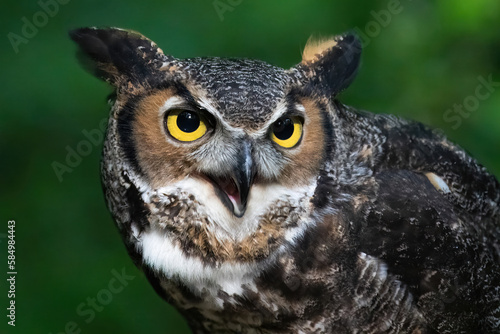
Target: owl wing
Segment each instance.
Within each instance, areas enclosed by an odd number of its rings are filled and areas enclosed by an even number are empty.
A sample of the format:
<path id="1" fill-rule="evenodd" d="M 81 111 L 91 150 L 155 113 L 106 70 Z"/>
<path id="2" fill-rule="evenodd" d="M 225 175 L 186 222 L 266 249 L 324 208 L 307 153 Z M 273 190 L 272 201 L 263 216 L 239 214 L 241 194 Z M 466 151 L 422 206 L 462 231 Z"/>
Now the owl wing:
<path id="1" fill-rule="evenodd" d="M 500 320 L 500 309 L 499 220 L 498 210 L 500 190 L 496 179 L 490 175 L 461 149 L 447 141 L 443 136 L 416 123 L 408 123 L 393 119 L 385 119 L 382 128 L 385 133 L 384 154 L 374 173 L 377 194 L 363 213 L 365 217 L 359 238 L 360 251 L 385 261 L 389 271 L 409 287 L 420 309 L 434 328 L 448 328 L 456 331 L 479 332 L 488 332 L 497 327 Z"/>
<path id="2" fill-rule="evenodd" d="M 467 154 L 463 149 L 447 140 L 443 134 L 436 130 L 431 129 L 419 123 L 406 121 L 392 116 L 374 115 L 374 121 L 383 132 L 385 138 L 383 146 L 383 155 L 375 171 L 387 169 L 405 169 L 423 173 L 433 173 L 445 182 L 448 188 L 445 195 L 450 202 L 455 205 L 457 212 L 461 212 L 473 214 L 477 221 L 483 221 L 483 218 L 496 217 L 497 221 L 500 213 L 500 185 L 494 176 Z M 500 233 L 497 223 L 496 238 L 500 237 Z"/>

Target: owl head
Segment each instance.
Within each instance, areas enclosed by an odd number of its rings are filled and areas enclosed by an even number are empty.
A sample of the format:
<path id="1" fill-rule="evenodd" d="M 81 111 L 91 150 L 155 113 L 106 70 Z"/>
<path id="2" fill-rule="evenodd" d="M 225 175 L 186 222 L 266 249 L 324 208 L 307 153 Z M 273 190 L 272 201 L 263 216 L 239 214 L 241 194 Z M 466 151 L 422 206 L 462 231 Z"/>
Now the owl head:
<path id="1" fill-rule="evenodd" d="M 164 53 L 155 43 L 138 33 L 119 29 L 82 28 L 71 32 L 71 37 L 80 47 L 80 58 L 85 67 L 98 77 L 107 81 L 116 89 L 105 148 L 103 164 L 103 177 L 109 203 L 113 207 L 113 193 L 128 191 L 132 187 L 137 190 L 142 212 L 147 211 L 150 223 L 153 215 L 159 225 L 166 226 L 175 221 L 173 229 L 190 220 L 193 226 L 203 226 L 217 235 L 238 238 L 255 232 L 268 214 L 287 201 L 288 216 L 303 198 L 310 198 L 322 166 L 334 153 L 335 97 L 352 82 L 358 67 L 361 48 L 359 41 L 352 35 L 347 34 L 329 39 L 308 42 L 299 64 L 287 70 L 257 60 L 212 58 L 178 59 Z M 120 221 L 133 221 L 131 213 L 122 213 Z M 118 184 L 127 184 L 118 191 Z"/>

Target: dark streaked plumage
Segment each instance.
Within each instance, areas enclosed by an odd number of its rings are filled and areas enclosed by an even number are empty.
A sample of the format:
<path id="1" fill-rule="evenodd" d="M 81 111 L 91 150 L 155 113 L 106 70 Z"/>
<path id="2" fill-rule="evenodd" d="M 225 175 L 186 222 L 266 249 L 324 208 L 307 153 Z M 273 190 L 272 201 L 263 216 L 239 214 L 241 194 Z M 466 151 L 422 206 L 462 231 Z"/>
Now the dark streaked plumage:
<path id="1" fill-rule="evenodd" d="M 143 269 L 156 291 L 182 313 L 195 333 L 500 333 L 500 186 L 496 179 L 459 147 L 449 142 L 443 135 L 420 124 L 385 115 L 374 115 L 342 105 L 335 97 L 353 80 L 359 62 L 360 44 L 351 34 L 307 45 L 301 63 L 287 71 L 257 60 L 208 58 L 178 59 L 164 54 L 154 43 L 138 33 L 117 29 L 81 28 L 70 33 L 87 57 L 86 67 L 116 87 L 116 98 L 112 108 L 102 162 L 102 178 L 107 202 L 135 265 Z"/>

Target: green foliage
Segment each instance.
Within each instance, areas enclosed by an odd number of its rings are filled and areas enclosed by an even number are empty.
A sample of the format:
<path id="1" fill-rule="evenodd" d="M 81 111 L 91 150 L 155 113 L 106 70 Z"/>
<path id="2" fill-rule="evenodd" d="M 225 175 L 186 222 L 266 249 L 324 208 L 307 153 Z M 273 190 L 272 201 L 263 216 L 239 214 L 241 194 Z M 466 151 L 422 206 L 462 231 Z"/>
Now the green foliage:
<path id="1" fill-rule="evenodd" d="M 99 164 L 101 145 L 98 140 L 87 147 L 81 143 L 89 140 L 83 130 L 98 130 L 101 121 L 109 113 L 105 98 L 112 90 L 80 69 L 74 57 L 76 48 L 67 36 L 68 29 L 85 26 L 115 26 L 137 30 L 156 41 L 165 52 L 180 57 L 209 56 L 229 56 L 258 58 L 286 68 L 300 61 L 300 53 L 309 35 L 334 35 L 354 28 L 367 36 L 359 76 L 340 99 L 345 103 L 364 109 L 412 118 L 442 129 L 447 135 L 466 149 L 496 175 L 500 175 L 500 96 L 497 85 L 485 98 L 477 98 L 476 90 L 482 79 L 500 81 L 499 2 L 495 0 L 397 1 L 267 1 L 259 0 L 155 1 L 143 2 L 127 0 L 93 1 L 41 0 L 41 3 L 55 3 L 44 24 L 39 1 L 25 1 L 4 3 L 0 16 L 0 26 L 4 37 L 0 55 L 1 73 L 0 152 L 2 156 L 0 206 L 2 222 L 0 233 L 7 233 L 7 219 L 16 219 L 17 294 L 16 333 L 58 333 L 78 328 L 83 333 L 187 333 L 187 327 L 179 314 L 155 294 L 142 274 L 132 265 L 105 206 L 99 179 Z M 135 278 L 90 320 L 90 314 L 81 315 L 87 308 L 88 298 L 104 297 L 113 277 L 112 270 L 123 270 Z M 80 160 L 72 156 L 74 167 L 67 167 L 68 148 L 86 153 Z M 453 105 L 469 103 L 469 111 L 458 118 Z M 40 27 L 23 35 L 23 25 L 36 19 Z M 5 263 L 6 239 L 0 236 L 1 264 Z M 2 328 L 14 333 L 3 318 Z M 61 183 L 53 168 L 55 161 L 60 173 Z M 2 309 L 8 305 L 3 290 Z"/>

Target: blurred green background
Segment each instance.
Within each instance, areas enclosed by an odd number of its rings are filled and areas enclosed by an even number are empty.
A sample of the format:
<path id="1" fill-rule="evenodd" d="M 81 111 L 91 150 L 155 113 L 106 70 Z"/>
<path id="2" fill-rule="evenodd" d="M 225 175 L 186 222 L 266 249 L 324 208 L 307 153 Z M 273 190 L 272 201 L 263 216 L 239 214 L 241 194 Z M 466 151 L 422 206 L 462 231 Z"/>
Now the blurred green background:
<path id="1" fill-rule="evenodd" d="M 86 138 L 83 132 L 99 128 L 99 124 L 108 112 L 106 98 L 112 89 L 83 71 L 74 59 L 76 48 L 66 35 L 69 29 L 84 26 L 114 26 L 138 30 L 156 42 L 164 51 L 178 57 L 221 56 L 258 58 L 286 68 L 300 61 L 300 53 L 310 35 L 332 35 L 354 28 L 365 40 L 361 69 L 355 83 L 339 98 L 344 102 L 359 108 L 411 118 L 442 129 L 452 140 L 456 141 L 496 175 L 500 176 L 500 97 L 498 84 L 485 87 L 480 78 L 500 83 L 500 4 L 499 0 L 383 1 L 265 1 L 261 0 L 179 1 L 131 1 L 23 0 L 3 2 L 0 6 L 0 24 L 2 35 L 0 54 L 1 79 L 0 146 L 1 162 L 0 235 L 1 263 L 0 332 L 15 333 L 146 333 L 186 333 L 188 328 L 176 311 L 158 297 L 128 257 L 104 203 L 99 176 L 100 144 L 92 144 L 87 155 L 59 180 L 53 168 L 54 162 L 65 163 L 68 148 L 76 150 Z M 17 281 L 16 300 L 16 328 L 7 326 L 6 251 L 7 222 L 10 218 L 16 220 Z M 113 270 L 134 276 L 120 292 L 110 293 Z M 107 303 L 92 315 L 90 303 L 96 296 Z M 34 32 L 22 27 L 33 20 L 39 25 Z M 462 116 L 453 109 L 465 104 Z M 51 15 L 41 14 L 42 5 Z"/>

